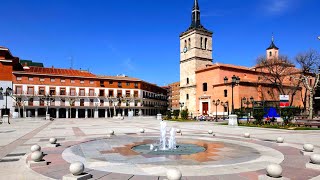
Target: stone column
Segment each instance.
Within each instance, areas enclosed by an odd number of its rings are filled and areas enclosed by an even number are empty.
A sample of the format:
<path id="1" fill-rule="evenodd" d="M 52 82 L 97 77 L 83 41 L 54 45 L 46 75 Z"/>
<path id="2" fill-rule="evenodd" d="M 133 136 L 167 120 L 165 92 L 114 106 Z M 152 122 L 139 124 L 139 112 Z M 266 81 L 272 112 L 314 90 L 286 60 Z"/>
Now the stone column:
<path id="1" fill-rule="evenodd" d="M 88 118 L 88 109 L 85 109 L 85 118 Z"/>
<path id="2" fill-rule="evenodd" d="M 59 118 L 59 109 L 57 107 L 56 112 L 56 118 Z"/>
<path id="3" fill-rule="evenodd" d="M 144 115 L 142 113 L 142 109 L 139 109 L 139 116 L 140 116 Z"/>
<path id="4" fill-rule="evenodd" d="M 74 118 L 78 118 L 78 108 L 76 108 L 76 117 Z"/>
<path id="5" fill-rule="evenodd" d="M 95 109 L 94 112 L 94 118 L 99 118 L 98 115 L 98 109 Z"/>
<path id="6" fill-rule="evenodd" d="M 105 109 L 105 118 L 108 118 L 108 109 Z"/>
<path id="7" fill-rule="evenodd" d="M 66 110 L 66 118 L 69 118 L 68 114 L 69 114 L 68 111 L 69 113 L 69 109 L 67 107 Z"/>
<path id="8" fill-rule="evenodd" d="M 35 117 L 38 117 L 38 109 L 35 109 Z"/>
<path id="9" fill-rule="evenodd" d="M 26 118 L 27 114 L 26 110 L 27 109 L 23 108 L 23 118 Z"/>

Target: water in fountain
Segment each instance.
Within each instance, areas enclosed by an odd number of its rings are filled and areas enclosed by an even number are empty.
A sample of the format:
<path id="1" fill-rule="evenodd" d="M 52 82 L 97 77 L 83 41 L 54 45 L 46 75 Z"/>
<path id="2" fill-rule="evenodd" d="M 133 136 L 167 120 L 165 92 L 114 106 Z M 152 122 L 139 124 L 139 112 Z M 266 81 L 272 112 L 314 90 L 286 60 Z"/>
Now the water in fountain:
<path id="1" fill-rule="evenodd" d="M 175 128 L 171 128 L 170 132 L 170 136 L 168 144 L 168 148 L 171 149 L 169 150 L 176 149 L 176 145 L 175 132 L 176 134 Z"/>
<path id="2" fill-rule="evenodd" d="M 166 129 L 167 125 L 166 122 L 162 121 L 160 123 L 160 138 L 159 149 L 162 150 L 166 150 Z"/>

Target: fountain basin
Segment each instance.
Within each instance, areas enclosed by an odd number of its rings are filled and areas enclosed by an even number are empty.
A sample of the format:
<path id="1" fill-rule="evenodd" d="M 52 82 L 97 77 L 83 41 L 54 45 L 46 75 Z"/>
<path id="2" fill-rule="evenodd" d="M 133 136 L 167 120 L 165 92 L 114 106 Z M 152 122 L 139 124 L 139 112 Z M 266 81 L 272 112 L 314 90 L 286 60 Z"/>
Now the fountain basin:
<path id="1" fill-rule="evenodd" d="M 153 150 L 150 150 L 150 144 L 141 144 L 143 145 L 139 145 L 132 147 L 132 150 L 136 152 L 141 154 L 156 155 L 188 155 L 206 151 L 206 148 L 195 144 L 177 144 L 175 149 L 173 149 L 161 150 L 158 145 L 154 145 L 154 146 Z"/>

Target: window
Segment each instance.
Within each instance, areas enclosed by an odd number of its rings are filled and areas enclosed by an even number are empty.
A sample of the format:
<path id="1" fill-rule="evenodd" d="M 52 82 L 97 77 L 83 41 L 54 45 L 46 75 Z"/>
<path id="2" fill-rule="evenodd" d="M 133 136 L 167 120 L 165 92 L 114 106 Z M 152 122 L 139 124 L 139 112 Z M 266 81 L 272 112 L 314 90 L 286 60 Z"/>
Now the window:
<path id="1" fill-rule="evenodd" d="M 80 80 L 80 84 L 84 84 L 84 80 Z"/>
<path id="2" fill-rule="evenodd" d="M 73 79 L 70 80 L 71 83 L 75 83 L 75 80 Z"/>
<path id="3" fill-rule="evenodd" d="M 270 58 L 272 56 L 272 52 L 270 50 L 269 54 Z"/>
<path id="4" fill-rule="evenodd" d="M 189 94 L 186 94 L 186 99 L 189 100 Z"/>
<path id="5" fill-rule="evenodd" d="M 227 97 L 228 96 L 227 91 L 228 90 L 224 90 L 224 97 Z"/>
<path id="6" fill-rule="evenodd" d="M 187 84 L 189 84 L 189 78 L 187 78 Z"/>
<path id="7" fill-rule="evenodd" d="M 94 84 L 94 81 L 92 80 L 90 80 L 90 84 Z"/>
<path id="8" fill-rule="evenodd" d="M 187 40 L 185 40 L 185 43 L 184 48 L 187 48 Z"/>
<path id="9" fill-rule="evenodd" d="M 34 87 L 28 87 L 27 90 L 27 94 L 32 95 L 34 94 Z"/>
<path id="10" fill-rule="evenodd" d="M 109 81 L 109 84 L 112 85 L 113 83 L 113 81 Z"/>
<path id="11" fill-rule="evenodd" d="M 138 83 L 136 81 L 134 84 L 135 89 L 136 88 L 138 88 Z"/>
<path id="12" fill-rule="evenodd" d="M 109 97 L 114 97 L 113 90 L 109 90 Z"/>
<path id="13" fill-rule="evenodd" d="M 45 95 L 45 87 L 39 87 L 39 95 Z"/>
<path id="14" fill-rule="evenodd" d="M 203 83 L 203 91 L 207 91 L 207 83 Z"/>
<path id="15" fill-rule="evenodd" d="M 104 97 L 105 95 L 105 91 L 102 89 L 100 89 L 99 92 L 99 96 Z"/>
<path id="16" fill-rule="evenodd" d="M 126 82 L 126 85 L 129 86 L 130 86 L 130 82 Z"/>
<path id="17" fill-rule="evenodd" d="M 84 106 L 84 101 L 85 103 L 84 99 L 80 99 L 80 106 Z"/>
<path id="18" fill-rule="evenodd" d="M 189 37 L 188 42 L 188 49 L 191 49 L 191 39 Z"/>
<path id="19" fill-rule="evenodd" d="M 134 97 L 136 97 L 137 99 L 138 95 L 138 91 L 134 91 Z"/>
<path id="20" fill-rule="evenodd" d="M 56 88 L 50 88 L 50 95 L 55 95 Z"/>
<path id="21" fill-rule="evenodd" d="M 128 89 L 126 92 L 126 97 L 130 97 L 130 91 Z"/>
<path id="22" fill-rule="evenodd" d="M 120 82 L 118 82 L 118 87 L 122 87 L 122 83 Z"/>
<path id="23" fill-rule="evenodd" d="M 75 96 L 76 94 L 76 90 L 73 88 L 74 89 L 70 89 L 70 94 L 71 96 Z"/>
<path id="24" fill-rule="evenodd" d="M 200 41 L 200 48 L 203 48 L 203 38 L 201 36 Z"/>
<path id="25" fill-rule="evenodd" d="M 60 88 L 60 95 L 66 95 L 66 89 L 64 88 Z"/>
<path id="26" fill-rule="evenodd" d="M 29 81 L 33 81 L 33 77 L 29 77 L 28 79 Z"/>
<path id="27" fill-rule="evenodd" d="M 52 82 L 55 82 L 55 78 L 50 78 L 51 83 Z"/>
<path id="28" fill-rule="evenodd" d="M 89 96 L 94 96 L 94 89 L 89 89 Z"/>
<path id="29" fill-rule="evenodd" d="M 22 87 L 20 86 L 16 86 L 16 93 L 14 94 L 22 94 Z"/>
<path id="30" fill-rule="evenodd" d="M 205 38 L 204 47 L 204 49 L 207 49 L 207 38 Z"/>
<path id="31" fill-rule="evenodd" d="M 100 87 L 106 87 L 104 85 L 104 81 L 102 79 L 100 82 Z"/>
<path id="32" fill-rule="evenodd" d="M 61 79 L 60 81 L 61 83 L 65 83 L 65 79 Z"/>
<path id="33" fill-rule="evenodd" d="M 117 97 L 122 97 L 122 92 L 123 91 L 119 90 L 117 92 Z"/>
<path id="34" fill-rule="evenodd" d="M 85 89 L 80 89 L 80 96 L 85 96 Z"/>
<path id="35" fill-rule="evenodd" d="M 17 82 L 18 81 L 21 81 L 22 79 L 22 77 L 16 77 Z"/>

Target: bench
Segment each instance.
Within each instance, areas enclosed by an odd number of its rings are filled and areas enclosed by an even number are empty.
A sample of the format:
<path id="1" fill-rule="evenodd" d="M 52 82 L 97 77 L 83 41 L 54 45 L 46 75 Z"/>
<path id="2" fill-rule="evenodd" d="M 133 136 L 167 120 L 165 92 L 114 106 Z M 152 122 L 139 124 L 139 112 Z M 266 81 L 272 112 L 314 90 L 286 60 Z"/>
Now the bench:
<path id="1" fill-rule="evenodd" d="M 308 127 L 317 126 L 319 129 L 320 127 L 320 120 L 318 119 L 296 119 L 295 122 L 292 123 L 295 124 L 299 127 L 302 126 Z"/>

